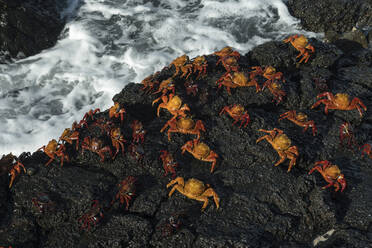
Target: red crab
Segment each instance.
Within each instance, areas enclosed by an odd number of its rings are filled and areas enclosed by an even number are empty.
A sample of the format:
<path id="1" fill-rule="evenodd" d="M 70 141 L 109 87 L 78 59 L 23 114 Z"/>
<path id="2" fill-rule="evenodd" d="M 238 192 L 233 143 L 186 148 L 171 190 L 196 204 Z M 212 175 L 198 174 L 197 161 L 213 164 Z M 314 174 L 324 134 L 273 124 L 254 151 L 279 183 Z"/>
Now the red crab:
<path id="1" fill-rule="evenodd" d="M 232 48 L 227 46 L 222 49 L 221 50 L 214 53 L 213 54 L 218 56 L 219 58 L 216 64 L 217 66 L 220 62 L 223 65 L 227 72 L 236 71 L 238 71 L 239 67 L 237 60 L 239 59 L 241 55 L 237 51 L 233 51 L 233 49 Z"/>
<path id="2" fill-rule="evenodd" d="M 217 154 L 209 148 L 209 146 L 204 143 L 199 141 L 198 139 L 194 139 L 194 140 L 187 141 L 181 148 L 182 152 L 183 155 L 185 151 L 187 151 L 193 155 L 196 159 L 207 162 L 212 162 L 210 172 L 213 173 L 215 166 L 217 162 L 218 154 Z"/>
<path id="3" fill-rule="evenodd" d="M 69 158 L 67 154 L 64 153 L 66 153 L 66 149 L 64 145 L 62 144 L 56 143 L 58 142 L 54 139 L 52 139 L 48 144 L 47 146 L 44 146 L 38 149 L 37 151 L 41 150 L 45 151 L 43 152 L 51 159 L 44 165 L 47 166 L 55 159 L 55 156 L 60 157 L 61 161 L 61 168 L 63 165 L 65 160 L 69 162 Z"/>
<path id="4" fill-rule="evenodd" d="M 362 108 L 366 111 L 368 111 L 366 107 L 359 98 L 354 98 L 350 103 L 349 95 L 345 93 L 338 93 L 334 96 L 331 92 L 325 92 L 318 95 L 317 98 L 325 97 L 328 99 L 323 99 L 319 100 L 314 104 L 312 105 L 311 109 L 315 108 L 321 104 L 321 103 L 325 104 L 325 114 L 328 114 L 328 109 L 349 110 L 358 109 L 359 113 L 361 117 L 363 116 L 362 112 Z"/>
<path id="5" fill-rule="evenodd" d="M 341 186 L 341 192 L 345 189 L 346 185 L 346 181 L 343 174 L 341 174 L 341 172 L 337 165 L 332 165 L 329 161 L 325 160 L 324 161 L 320 161 L 316 162 L 314 168 L 312 168 L 308 174 L 310 174 L 314 171 L 317 170 L 329 184 L 321 188 L 325 189 L 334 185 L 336 193 L 340 188 L 340 184 Z"/>
<path id="6" fill-rule="evenodd" d="M 297 114 L 295 110 L 291 110 L 280 115 L 280 118 L 277 120 L 279 121 L 283 119 L 287 119 L 291 121 L 297 125 L 304 127 L 303 133 L 304 132 L 310 127 L 312 128 L 313 137 L 314 135 L 315 137 L 317 130 L 315 124 L 313 120 L 308 120 L 308 119 L 307 115 L 301 112 Z"/>
<path id="7" fill-rule="evenodd" d="M 76 121 L 74 122 L 73 122 L 71 130 L 70 128 L 66 128 L 59 138 L 59 141 L 61 141 L 61 140 L 68 143 L 72 145 L 74 140 L 75 142 L 76 140 L 76 150 L 78 150 L 79 142 L 79 137 L 80 133 L 77 129 L 81 128 L 80 127 L 77 123 Z"/>
<path id="8" fill-rule="evenodd" d="M 8 172 L 11 177 L 9 185 L 9 188 L 11 188 L 15 178 L 16 178 L 17 175 L 21 173 L 21 167 L 23 170 L 25 174 L 26 172 L 26 170 L 24 166 L 18 159 L 18 158 L 11 153 L 5 155 L 4 154 L 0 160 L 0 175 L 2 175 Z"/>
<path id="9" fill-rule="evenodd" d="M 164 150 L 159 151 L 163 154 L 160 155 L 160 159 L 161 159 L 163 163 L 163 167 L 165 172 L 163 176 L 167 176 L 169 172 L 170 173 L 172 174 L 172 178 L 173 180 L 176 176 L 175 168 L 176 166 L 177 168 L 178 164 L 174 159 L 172 155 L 168 152 L 169 151 Z"/>
<path id="10" fill-rule="evenodd" d="M 171 138 L 171 133 L 175 133 L 192 134 L 197 135 L 197 139 L 200 139 L 200 131 L 206 132 L 203 122 L 200 120 L 195 121 L 190 117 L 179 117 L 177 118 L 173 118 L 168 121 L 167 122 L 159 132 L 163 132 L 169 125 L 170 127 L 167 132 L 168 136 L 168 139 L 170 142 Z"/>
<path id="11" fill-rule="evenodd" d="M 55 202 L 52 201 L 48 195 L 44 193 L 41 193 L 36 196 L 37 197 L 32 198 L 32 202 L 34 206 L 38 209 L 40 213 L 44 213 L 46 212 L 53 211 L 54 210 L 56 205 Z"/>
<path id="12" fill-rule="evenodd" d="M 286 43 L 290 42 L 294 48 L 300 52 L 298 56 L 296 58 L 303 56 L 299 62 L 300 63 L 305 60 L 305 63 L 309 61 L 308 60 L 310 57 L 310 53 L 314 53 L 315 50 L 313 46 L 309 44 L 307 38 L 303 35 L 297 36 L 299 35 L 293 35 L 283 41 Z"/>
<path id="13" fill-rule="evenodd" d="M 104 216 L 102 210 L 102 208 L 98 200 L 93 200 L 92 203 L 90 210 L 83 215 L 83 216 L 78 219 L 78 222 L 82 222 L 83 223 L 81 227 L 81 229 L 86 229 L 89 231 L 91 227 L 91 225 L 95 226 Z"/>
<path id="14" fill-rule="evenodd" d="M 121 133 L 120 127 L 118 127 L 111 129 L 110 134 L 111 139 L 112 143 L 112 144 L 116 149 L 116 151 L 113 157 L 114 160 L 116 156 L 119 152 L 121 146 L 122 154 L 123 156 L 124 154 L 124 144 L 126 141 Z"/>
<path id="15" fill-rule="evenodd" d="M 144 137 L 146 133 L 141 122 L 137 120 L 134 120 L 131 125 L 131 127 L 133 131 L 132 135 L 133 141 L 139 143 L 140 139 L 142 144 L 144 141 Z"/>
<path id="16" fill-rule="evenodd" d="M 131 145 L 129 147 L 129 152 L 132 157 L 139 163 L 143 166 L 142 162 L 144 157 L 145 152 L 143 146 L 141 144 L 137 143 L 131 143 Z"/>
<path id="17" fill-rule="evenodd" d="M 271 66 L 266 66 L 263 70 L 260 66 L 256 66 L 251 68 L 255 70 L 251 72 L 250 73 L 250 78 L 255 78 L 256 75 L 259 75 L 267 79 L 263 85 L 263 89 L 270 84 L 274 83 L 275 81 L 279 81 L 281 80 L 284 84 L 285 80 L 283 77 L 283 73 L 281 72 L 276 72 L 276 70 L 275 68 Z"/>
<path id="18" fill-rule="evenodd" d="M 146 94 L 148 94 L 153 90 L 154 86 L 159 84 L 159 82 L 156 78 L 159 76 L 160 72 L 159 71 L 154 74 L 147 77 L 140 83 L 143 84 L 143 88 L 142 86 L 141 90 L 145 91 Z"/>
<path id="19" fill-rule="evenodd" d="M 362 150 L 361 154 L 363 158 L 364 157 L 364 153 L 365 154 L 371 158 L 372 158 L 372 146 L 369 144 L 364 144 L 360 149 Z"/>
<path id="20" fill-rule="evenodd" d="M 351 149 L 352 145 L 356 146 L 357 145 L 353 134 L 352 128 L 350 123 L 346 122 L 344 122 L 344 123 L 340 125 L 339 131 L 340 141 L 340 145 L 343 146 L 343 142 L 346 138 L 347 142 L 347 144 Z"/>
<path id="21" fill-rule="evenodd" d="M 187 95 L 193 94 L 193 96 L 197 96 L 196 95 L 198 91 L 198 85 L 191 80 L 189 80 L 185 82 L 184 85 L 185 86 Z"/>
<path id="22" fill-rule="evenodd" d="M 235 104 L 231 106 L 225 106 L 221 111 L 219 114 L 220 115 L 224 114 L 225 112 L 227 113 L 235 120 L 232 125 L 235 125 L 239 120 L 241 123 L 239 127 L 240 129 L 245 122 L 244 128 L 245 127 L 246 127 L 250 121 L 250 117 L 249 115 L 242 105 L 239 104 Z"/>
<path id="23" fill-rule="evenodd" d="M 79 126 L 82 127 L 85 125 L 86 127 L 88 126 L 87 121 L 89 116 L 92 119 L 90 120 L 94 120 L 94 114 L 97 114 L 95 113 L 100 112 L 100 109 L 98 108 L 94 109 L 93 111 L 93 109 L 89 110 L 84 116 L 82 120 L 79 122 Z"/>
<path id="24" fill-rule="evenodd" d="M 182 220 L 184 216 L 184 212 L 179 212 L 172 214 L 168 219 L 167 217 L 166 222 L 163 223 L 156 228 L 159 229 L 160 229 L 163 237 L 169 236 L 173 234 L 178 230 L 181 228 L 183 220 L 182 222 Z"/>
<path id="25" fill-rule="evenodd" d="M 89 137 L 85 137 L 81 145 L 82 149 L 82 153 L 83 153 L 85 149 L 98 154 L 100 156 L 101 160 L 101 162 L 103 162 L 105 157 L 103 153 L 107 152 L 109 153 L 111 158 L 114 159 L 111 148 L 108 146 L 104 146 L 104 142 L 102 140 L 95 137 L 91 138 L 88 136 Z"/>
<path id="26" fill-rule="evenodd" d="M 119 199 L 120 203 L 120 204 L 124 204 L 125 201 L 126 205 L 126 210 L 128 210 L 130 201 L 135 194 L 135 183 L 137 179 L 132 176 L 128 176 L 128 177 L 118 184 L 119 190 L 115 197 L 116 198 L 112 200 L 111 205 L 117 200 L 115 199 Z"/>
<path id="27" fill-rule="evenodd" d="M 126 113 L 125 109 L 124 108 L 120 108 L 120 104 L 117 102 L 116 101 L 112 107 L 110 107 L 109 112 L 109 118 L 111 119 L 115 117 L 116 118 L 118 118 L 120 116 L 121 123 L 123 123 L 124 117 L 124 113 Z"/>

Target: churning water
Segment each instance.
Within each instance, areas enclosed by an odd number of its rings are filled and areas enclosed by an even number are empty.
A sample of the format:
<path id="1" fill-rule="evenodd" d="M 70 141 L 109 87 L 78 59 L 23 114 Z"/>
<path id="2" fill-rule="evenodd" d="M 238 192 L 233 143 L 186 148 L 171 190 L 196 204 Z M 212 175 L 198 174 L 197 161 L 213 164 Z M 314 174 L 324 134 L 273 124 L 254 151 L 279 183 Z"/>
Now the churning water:
<path id="1" fill-rule="evenodd" d="M 80 120 L 87 111 L 94 108 L 106 109 L 113 105 L 112 97 L 130 82 L 140 83 L 142 79 L 167 65 L 175 58 L 186 53 L 190 58 L 203 54 L 209 54 L 228 45 L 244 54 L 256 46 L 270 40 L 280 40 L 291 34 L 303 33 L 311 37 L 317 34 L 302 31 L 298 21 L 289 14 L 287 8 L 282 0 L 86 0 L 80 3 L 76 0 L 70 0 L 70 7 L 65 12 L 73 11 L 74 6 L 81 5 L 75 12 L 75 17 L 68 22 L 61 37 L 55 46 L 39 54 L 8 65 L 0 65 L 0 155 L 11 152 L 18 155 L 24 151 L 33 152 L 53 138 L 57 139 L 65 128 L 70 127 L 74 120 Z"/>

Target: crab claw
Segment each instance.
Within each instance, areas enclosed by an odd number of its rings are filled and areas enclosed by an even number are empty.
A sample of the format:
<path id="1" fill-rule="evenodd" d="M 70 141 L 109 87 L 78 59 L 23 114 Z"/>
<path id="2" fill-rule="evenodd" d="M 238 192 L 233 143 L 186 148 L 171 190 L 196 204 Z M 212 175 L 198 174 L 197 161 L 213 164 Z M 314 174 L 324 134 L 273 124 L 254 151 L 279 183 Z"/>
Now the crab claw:
<path id="1" fill-rule="evenodd" d="M 342 174 L 337 178 L 337 182 L 341 184 L 341 192 L 343 192 L 343 191 L 346 187 L 347 183 L 346 185 L 346 181 L 343 174 Z"/>

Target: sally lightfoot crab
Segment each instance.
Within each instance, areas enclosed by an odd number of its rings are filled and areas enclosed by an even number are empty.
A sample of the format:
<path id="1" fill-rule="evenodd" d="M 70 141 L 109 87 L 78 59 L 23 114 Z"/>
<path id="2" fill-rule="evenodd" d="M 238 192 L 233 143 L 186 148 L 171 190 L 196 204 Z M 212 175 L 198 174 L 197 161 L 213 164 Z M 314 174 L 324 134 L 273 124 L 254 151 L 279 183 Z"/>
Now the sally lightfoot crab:
<path id="1" fill-rule="evenodd" d="M 351 125 L 349 122 L 345 122 L 341 124 L 339 130 L 340 141 L 340 145 L 343 146 L 344 144 L 344 140 L 346 140 L 349 148 L 354 148 L 351 146 L 357 146 L 354 135 L 352 129 Z"/>
<path id="2" fill-rule="evenodd" d="M 181 148 L 182 152 L 183 155 L 185 151 L 187 151 L 192 154 L 195 158 L 199 160 L 208 162 L 212 162 L 211 168 L 210 170 L 211 174 L 214 170 L 215 166 L 217 162 L 218 155 L 213 151 L 209 148 L 209 146 L 204 143 L 199 141 L 198 139 L 194 139 L 194 140 L 186 142 Z"/>
<path id="3" fill-rule="evenodd" d="M 91 138 L 91 137 L 87 136 L 89 137 L 85 137 L 81 145 L 82 149 L 82 153 L 83 153 L 85 149 L 98 154 L 100 156 L 101 160 L 101 162 L 103 162 L 105 157 L 103 153 L 108 152 L 111 158 L 114 159 L 111 148 L 107 145 L 104 145 L 104 141 L 96 137 Z"/>
<path id="4" fill-rule="evenodd" d="M 314 167 L 309 171 L 309 175 L 316 170 L 318 171 L 329 184 L 321 188 L 325 189 L 334 185 L 336 193 L 340 188 L 340 184 L 341 186 L 341 193 L 346 187 L 346 181 L 338 166 L 336 165 L 331 164 L 329 161 L 325 160 L 324 161 L 320 161 L 316 162 Z"/>
<path id="5" fill-rule="evenodd" d="M 312 132 L 313 136 L 315 136 L 317 131 L 315 124 L 313 120 L 308 120 L 308 119 L 307 115 L 301 112 L 297 114 L 295 110 L 291 110 L 280 115 L 279 121 L 283 119 L 287 119 L 291 121 L 297 125 L 300 126 L 304 127 L 303 133 L 304 132 L 310 127 L 312 128 Z"/>
<path id="6" fill-rule="evenodd" d="M 116 101 L 112 107 L 110 107 L 109 112 L 109 118 L 111 119 L 115 117 L 115 118 L 119 118 L 120 115 L 120 120 L 122 124 L 124 120 L 124 113 L 126 113 L 125 109 L 124 108 L 120 108 L 120 104 L 117 102 Z"/>
<path id="7" fill-rule="evenodd" d="M 280 158 L 280 160 L 273 166 L 277 166 L 282 163 L 283 163 L 286 158 L 290 159 L 289 167 L 288 168 L 287 172 L 290 172 L 291 168 L 296 164 L 296 160 L 299 154 L 298 152 L 298 148 L 295 146 L 291 146 L 291 140 L 284 134 L 282 130 L 275 128 L 272 130 L 268 130 L 260 129 L 257 131 L 268 133 L 268 135 L 263 136 L 256 140 L 256 144 L 264 139 L 270 143 L 277 152 Z"/>
<path id="8" fill-rule="evenodd" d="M 26 170 L 23 164 L 19 161 L 17 157 L 11 153 L 5 155 L 4 154 L 0 160 L 0 175 L 2 175 L 6 173 L 9 173 L 10 178 L 11 177 L 9 185 L 9 188 L 11 188 L 15 179 L 17 175 L 21 173 L 21 169 L 23 169 L 24 173 L 26 173 Z"/>
<path id="9" fill-rule="evenodd" d="M 178 165 L 178 164 L 174 159 L 172 155 L 172 154 L 165 150 L 161 150 L 160 153 L 161 151 L 160 159 L 162 160 L 163 166 L 165 172 L 163 176 L 167 176 L 169 172 L 170 173 L 172 174 L 172 178 L 174 178 L 176 177 L 176 173 L 175 169 Z"/>
<path id="10" fill-rule="evenodd" d="M 310 58 L 310 53 L 314 53 L 315 50 L 313 46 L 308 43 L 308 39 L 303 35 L 297 36 L 299 35 L 293 35 L 284 40 L 285 44 L 286 43 L 290 42 L 294 48 L 300 52 L 298 56 L 296 58 L 303 56 L 300 60 L 299 63 L 302 63 L 303 61 L 306 63 L 307 63 L 309 58 Z"/>
<path id="11" fill-rule="evenodd" d="M 206 132 L 203 122 L 200 120 L 195 121 L 191 119 L 193 118 L 187 117 L 181 117 L 179 118 L 173 118 L 166 123 L 160 131 L 161 132 L 163 132 L 169 125 L 170 127 L 167 132 L 168 136 L 168 139 L 170 142 L 171 138 L 171 134 L 172 132 L 197 135 L 197 139 L 200 139 L 200 131 Z"/>
<path id="12" fill-rule="evenodd" d="M 173 185 L 174 185 L 170 192 L 169 192 L 168 196 L 171 197 L 175 190 L 179 191 L 182 194 L 189 198 L 203 202 L 202 211 L 207 207 L 209 200 L 208 202 L 208 197 L 213 197 L 214 201 L 218 210 L 219 206 L 219 202 L 220 200 L 218 196 L 212 188 L 208 185 L 206 185 L 201 181 L 194 178 L 190 178 L 185 184 L 183 177 L 178 177 L 169 183 L 168 183 L 166 187 L 168 188 Z"/>
<path id="13" fill-rule="evenodd" d="M 92 225 L 95 226 L 104 216 L 102 210 L 102 208 L 98 200 L 93 200 L 92 203 L 91 207 L 83 216 L 78 219 L 78 222 L 82 222 L 83 223 L 81 227 L 81 229 L 86 229 L 89 231 Z"/>
<path id="14" fill-rule="evenodd" d="M 363 116 L 362 111 L 363 108 L 366 112 L 368 108 L 364 105 L 360 99 L 355 97 L 350 103 L 349 95 L 345 93 L 338 93 L 334 96 L 331 92 L 325 92 L 320 94 L 316 97 L 319 98 L 326 97 L 326 99 L 322 99 L 318 100 L 315 104 L 312 105 L 311 109 L 315 108 L 321 104 L 321 103 L 325 104 L 325 114 L 328 114 L 328 109 L 346 110 L 350 110 L 357 109 L 361 117 Z"/>
<path id="15" fill-rule="evenodd" d="M 234 126 L 239 120 L 241 122 L 239 127 L 240 129 L 245 122 L 244 128 L 245 127 L 246 127 L 250 121 L 250 117 L 249 115 L 242 105 L 238 104 L 234 104 L 233 106 L 225 106 L 221 111 L 219 114 L 220 115 L 224 114 L 225 112 L 231 116 L 235 121 L 233 123 Z"/>
<path id="16" fill-rule="evenodd" d="M 144 130 L 143 125 L 140 121 L 136 120 L 134 120 L 131 125 L 132 131 L 133 129 L 132 134 L 133 142 L 135 142 L 139 143 L 140 140 L 142 144 L 144 142 L 144 138 L 146 133 L 146 130 Z"/>
<path id="17" fill-rule="evenodd" d="M 118 192 L 115 197 L 116 198 L 111 201 L 111 205 L 116 201 L 114 200 L 119 199 L 120 203 L 120 204 L 124 204 L 125 201 L 126 205 L 126 210 L 128 210 L 130 201 L 135 194 L 135 183 L 137 179 L 132 176 L 128 176 L 128 177 L 118 184 Z"/>
<path id="18" fill-rule="evenodd" d="M 218 84 L 218 89 L 222 87 L 223 86 L 225 86 L 227 91 L 230 96 L 231 94 L 230 88 L 244 87 L 255 86 L 257 82 L 253 81 L 248 82 L 248 78 L 246 76 L 243 72 L 235 72 L 233 73 L 225 73 L 221 78 L 216 81 L 217 86 Z"/>
<path id="19" fill-rule="evenodd" d="M 174 117 L 174 118 L 178 116 L 178 115 L 185 116 L 185 111 L 189 111 L 190 110 L 188 106 L 185 104 L 182 105 L 182 101 L 180 97 L 171 93 L 169 96 L 164 95 L 164 96 L 161 97 L 161 100 L 164 101 L 160 104 L 159 105 L 157 109 L 157 114 L 158 118 L 160 114 L 160 109 L 163 108 L 167 109 Z M 152 104 L 153 105 L 159 100 L 157 99 L 153 101 Z"/>
<path id="20" fill-rule="evenodd" d="M 69 162 L 69 157 L 66 153 L 66 149 L 64 145 L 63 144 L 59 144 L 55 139 L 52 139 L 47 145 L 40 148 L 37 151 L 43 150 L 44 152 L 50 159 L 45 165 L 46 166 L 48 166 L 55 158 L 55 156 L 60 157 L 61 163 L 61 168 L 63 165 L 65 160 Z"/>

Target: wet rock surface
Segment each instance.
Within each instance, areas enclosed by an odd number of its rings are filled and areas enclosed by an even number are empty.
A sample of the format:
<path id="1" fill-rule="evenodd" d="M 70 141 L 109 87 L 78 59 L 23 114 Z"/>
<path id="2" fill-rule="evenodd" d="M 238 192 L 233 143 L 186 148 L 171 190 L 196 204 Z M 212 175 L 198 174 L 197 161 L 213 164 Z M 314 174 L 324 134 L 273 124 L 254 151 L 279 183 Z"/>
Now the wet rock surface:
<path id="1" fill-rule="evenodd" d="M 270 90 L 266 89 L 257 93 L 255 87 L 243 87 L 232 89 L 230 96 L 223 85 L 219 90 L 215 83 L 226 71 L 221 65 L 216 65 L 218 57 L 214 55 L 206 56 L 208 63 L 207 76 L 199 79 L 193 73 L 191 79 L 200 86 L 196 96 L 187 93 L 184 86 L 185 79 L 175 75 L 176 94 L 189 106 L 194 120 L 202 120 L 206 129 L 201 135 L 201 140 L 219 155 L 214 173 L 210 173 L 210 163 L 197 160 L 189 152 L 181 153 L 181 147 L 188 141 L 194 139 L 195 135 L 172 133 L 171 142 L 160 130 L 172 116 L 164 109 L 160 109 L 160 118 L 155 114 L 160 101 L 152 106 L 152 102 L 160 94 L 145 94 L 141 84 L 130 83 L 112 99 L 126 109 L 122 125 L 119 118 L 113 118 L 113 126 L 120 127 L 126 141 L 124 154 L 120 152 L 113 161 L 106 155 L 105 161 L 101 163 L 98 155 L 89 151 L 75 150 L 75 145 L 66 144 L 67 152 L 72 160 L 61 167 L 59 158 L 46 167 L 46 163 L 49 159 L 41 150 L 30 155 L 24 154 L 19 159 L 31 173 L 18 175 L 12 188 L 8 190 L 9 179 L 7 175 L 0 176 L 0 246 L 27 247 L 311 247 L 315 244 L 319 247 L 372 247 L 372 172 L 371 157 L 362 158 L 358 145 L 371 144 L 372 130 L 371 125 L 372 91 L 371 50 L 361 49 L 347 55 L 335 46 L 310 39 L 316 51 L 306 64 L 296 64 L 296 57 L 298 52 L 288 44 L 277 42 L 269 42 L 259 46 L 239 59 L 240 70 L 249 73 L 252 66 L 264 66 L 271 65 L 283 73 L 286 81 L 282 86 L 287 95 L 276 105 Z M 161 149 L 169 151 L 179 165 L 176 169 L 177 176 L 198 179 L 211 186 L 221 199 L 219 210 L 211 197 L 205 211 L 201 211 L 202 203 L 175 192 L 169 199 L 166 185 L 172 180 L 170 173 L 165 177 L 162 162 L 159 158 Z M 298 148 L 299 154 L 296 165 L 287 173 L 289 160 L 275 167 L 275 163 L 279 160 L 278 154 L 265 139 L 256 144 L 256 140 L 266 134 L 257 130 L 280 128 Z M 314 109 L 310 108 L 317 100 L 317 95 L 325 91 L 336 93 L 342 92 L 361 99 L 368 109 L 361 118 L 356 109 L 348 111 L 332 110 L 326 116 L 323 104 Z M 347 188 L 342 192 L 335 192 L 333 187 L 321 190 L 327 183 L 318 172 L 308 175 L 315 161 L 328 160 L 339 166 L 347 182 Z M 88 117 L 88 126 L 80 129 L 80 145 L 85 137 L 98 137 L 114 150 L 111 141 L 101 129 L 93 124 L 97 119 L 108 120 L 108 110 L 93 115 L 94 120 Z M 306 113 L 315 123 L 318 131 L 314 137 L 310 128 L 306 131 L 288 120 L 278 121 L 280 115 L 290 110 Z M 228 115 L 218 115 L 222 108 L 234 104 L 241 104 L 247 109 L 251 120 L 246 127 L 239 128 Z M 129 176 L 136 177 L 135 193 L 129 203 L 128 210 L 116 197 L 119 183 Z M 133 144 L 131 124 L 135 120 L 141 121 L 146 131 L 144 144 L 137 144 L 137 152 L 144 151 L 143 158 L 133 156 L 129 151 L 129 145 Z M 83 224 L 77 220 L 91 209 L 93 200 L 99 201 L 103 215 L 89 230 L 81 228 Z M 347 120 L 352 126 L 356 144 L 350 148 L 346 145 L 340 145 L 339 126 Z M 56 208 L 42 212 L 33 204 L 32 199 L 45 193 Z M 174 74 L 175 70 L 173 66 L 162 70 L 156 78 L 160 81 L 167 79 Z M 180 224 L 177 228 L 170 226 L 172 218 L 179 218 Z M 266 80 L 259 78 L 260 86 Z"/>
<path id="2" fill-rule="evenodd" d="M 21 58 L 36 54 L 42 50 L 54 46 L 64 26 L 65 21 L 60 15 L 61 11 L 66 7 L 67 1 L 43 0 L 0 0 L 0 49 L 1 51 L 0 62 L 4 63 L 12 58 Z"/>

